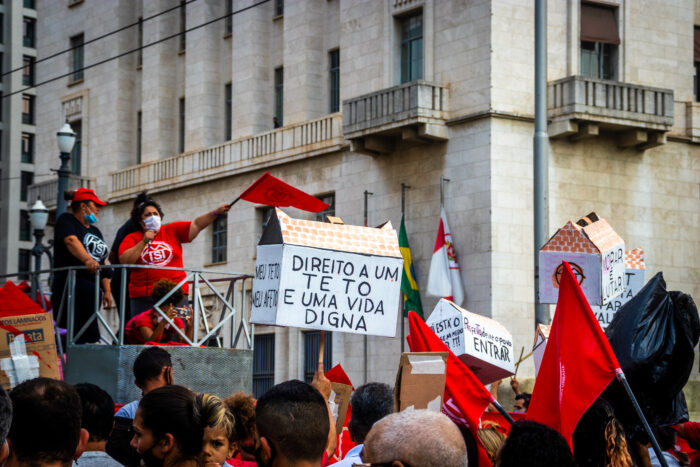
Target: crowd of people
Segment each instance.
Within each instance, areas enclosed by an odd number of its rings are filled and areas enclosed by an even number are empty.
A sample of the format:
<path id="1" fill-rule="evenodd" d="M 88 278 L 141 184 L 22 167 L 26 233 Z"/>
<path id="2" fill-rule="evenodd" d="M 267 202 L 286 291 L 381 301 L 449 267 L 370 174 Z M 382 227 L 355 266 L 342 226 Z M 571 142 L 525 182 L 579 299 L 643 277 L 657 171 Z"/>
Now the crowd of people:
<path id="1" fill-rule="evenodd" d="M 84 383 L 72 386 L 62 381 L 45 378 L 31 379 L 20 384 L 7 393 L 0 388 L 0 465 L 7 466 L 221 466 L 328 466 L 337 448 L 337 436 L 329 401 L 331 386 L 320 365 L 311 384 L 296 380 L 287 381 L 274 386 L 257 400 L 249 395 L 238 393 L 223 399 L 211 394 L 199 394 L 176 383 L 170 354 L 160 346 L 147 346 L 134 361 L 133 374 L 142 397 L 116 410 L 109 393 L 93 384 Z M 355 389 L 350 401 L 350 417 L 347 428 L 355 446 L 335 465 L 412 467 L 425 466 L 460 467 L 479 465 L 476 455 L 477 442 L 487 450 L 494 466 L 649 466 L 660 465 L 645 445 L 630 447 L 611 407 L 601 398 L 587 411 L 576 430 L 572 448 L 556 430 L 531 421 L 517 421 L 507 431 L 497 424 L 483 425 L 476 441 L 469 430 L 441 413 L 427 410 L 407 410 L 395 412 L 393 388 L 383 383 L 367 383 Z M 676 430 L 659 427 L 656 432 L 670 466 L 688 465 L 688 460 L 674 451 Z M 698 423 L 680 426 L 680 434 L 698 444 Z"/>
<path id="2" fill-rule="evenodd" d="M 109 248 L 98 226 L 100 208 L 106 205 L 92 189 L 80 188 L 66 193 L 66 198 L 71 201 L 69 213 L 63 213 L 57 218 L 54 230 L 54 266 L 56 270 L 52 287 L 52 301 L 57 310 L 67 308 L 65 293 L 69 272 L 61 267 L 84 266 L 76 271 L 74 287 L 74 328 L 76 335 L 88 321 L 94 311 L 94 298 L 98 293 L 101 307 L 112 307 L 113 298 L 120 299 L 122 274 L 101 266 L 109 264 L 129 264 L 152 267 L 131 268 L 127 274 L 128 300 L 123 304 L 127 319 L 136 320 L 129 323 L 129 343 L 162 342 L 182 340 L 192 329 L 187 327 L 192 325 L 191 314 L 186 306 L 188 289 L 185 270 L 175 268 L 183 268 L 183 244 L 191 242 L 218 217 L 229 211 L 229 204 L 223 204 L 191 221 L 181 221 L 163 224 L 164 212 L 160 205 L 144 192 L 135 198 L 129 218 L 117 231 L 113 245 Z M 100 340 L 98 322 L 94 320 L 77 338 L 76 343 L 93 343 Z M 170 329 L 170 323 L 163 321 L 162 315 L 154 310 L 154 305 L 167 296 L 160 309 L 184 333 Z M 67 328 L 68 312 L 57 313 L 59 327 Z"/>

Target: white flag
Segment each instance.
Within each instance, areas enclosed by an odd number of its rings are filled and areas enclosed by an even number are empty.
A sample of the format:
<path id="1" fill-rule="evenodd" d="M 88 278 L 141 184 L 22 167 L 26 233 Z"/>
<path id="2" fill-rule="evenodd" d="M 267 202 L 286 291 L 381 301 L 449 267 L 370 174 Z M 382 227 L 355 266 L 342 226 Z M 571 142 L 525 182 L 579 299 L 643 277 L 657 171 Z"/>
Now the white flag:
<path id="1" fill-rule="evenodd" d="M 464 293 L 461 279 L 459 266 L 453 244 L 444 208 L 441 208 L 441 216 L 434 250 L 430 266 L 427 288 L 427 294 L 433 296 L 449 299 L 458 305 L 462 304 L 464 297 Z"/>

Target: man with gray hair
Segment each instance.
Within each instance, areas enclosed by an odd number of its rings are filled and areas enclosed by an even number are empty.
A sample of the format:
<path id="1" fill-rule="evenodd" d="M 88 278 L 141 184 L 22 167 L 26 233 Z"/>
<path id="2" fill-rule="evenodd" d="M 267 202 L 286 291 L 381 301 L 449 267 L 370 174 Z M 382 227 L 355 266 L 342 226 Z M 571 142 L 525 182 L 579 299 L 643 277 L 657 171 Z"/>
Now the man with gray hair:
<path id="1" fill-rule="evenodd" d="M 374 425 L 365 439 L 365 444 L 362 456 L 365 463 L 375 464 L 380 463 L 392 464 L 397 467 L 410 466 L 425 466 L 432 465 L 446 467 L 468 467 L 466 446 L 462 436 L 456 425 L 443 414 L 425 410 L 408 410 L 386 416 Z"/>

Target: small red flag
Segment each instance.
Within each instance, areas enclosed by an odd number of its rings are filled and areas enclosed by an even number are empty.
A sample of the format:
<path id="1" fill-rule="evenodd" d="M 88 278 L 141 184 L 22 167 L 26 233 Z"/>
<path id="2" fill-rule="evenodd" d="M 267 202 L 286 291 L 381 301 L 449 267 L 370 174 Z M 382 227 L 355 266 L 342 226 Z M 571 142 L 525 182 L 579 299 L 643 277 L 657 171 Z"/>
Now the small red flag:
<path id="1" fill-rule="evenodd" d="M 487 407 L 493 399 L 490 393 L 462 361 L 457 358 L 435 333 L 428 327 L 418 314 L 410 310 L 408 318 L 410 334 L 409 345 L 412 352 L 449 352 L 446 368 L 446 380 L 442 412 L 457 424 L 466 426 L 472 434 L 476 442 L 478 451 L 479 466 L 491 466 L 490 460 L 478 436 L 479 420 Z"/>
<path id="2" fill-rule="evenodd" d="M 620 366 L 612 349 L 589 305 L 568 263 L 564 261 L 564 269 L 560 282 L 558 301 L 549 336 L 527 414 L 527 419 L 544 424 L 558 431 L 571 444 L 573 432 L 582 415 L 600 395 L 620 370 Z"/>
<path id="3" fill-rule="evenodd" d="M 250 202 L 279 207 L 286 207 L 291 206 L 305 211 L 314 212 L 320 212 L 330 206 L 317 198 L 302 191 L 273 176 L 267 171 L 242 193 L 239 198 Z"/>
<path id="4" fill-rule="evenodd" d="M 351 418 L 351 407 L 349 404 L 341 433 L 336 433 L 338 443 L 337 448 L 333 456 L 331 457 L 330 462 L 332 464 L 337 462 L 344 458 L 347 453 L 356 445 L 350 438 L 348 427 L 348 424 Z M 338 364 L 325 373 L 325 376 L 332 382 L 344 384 L 354 388 L 349 378 L 340 364 Z"/>

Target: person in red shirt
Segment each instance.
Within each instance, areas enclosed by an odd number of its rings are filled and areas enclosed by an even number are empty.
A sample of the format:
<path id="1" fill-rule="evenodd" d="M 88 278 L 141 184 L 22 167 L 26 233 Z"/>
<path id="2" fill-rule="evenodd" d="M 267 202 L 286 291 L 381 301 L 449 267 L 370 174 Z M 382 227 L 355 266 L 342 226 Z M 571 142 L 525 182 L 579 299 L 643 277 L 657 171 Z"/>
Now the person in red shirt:
<path id="1" fill-rule="evenodd" d="M 160 205 L 144 194 L 144 200 L 134 206 L 131 212 L 131 218 L 140 226 L 141 230 L 130 234 L 123 240 L 119 248 L 119 263 L 174 268 L 183 268 L 182 244 L 190 242 L 196 238 L 199 232 L 211 224 L 217 217 L 229 211 L 229 204 L 222 204 L 212 211 L 201 215 L 192 221 L 177 222 L 161 225 L 161 220 L 164 216 Z M 185 271 L 179 270 L 148 268 L 136 268 L 130 271 L 129 290 L 131 310 L 131 318 L 153 307 L 155 303 L 149 295 L 154 283 L 163 278 L 168 278 L 178 283 L 187 277 Z M 186 297 L 188 293 L 188 283 L 181 285 Z"/>
<path id="2" fill-rule="evenodd" d="M 169 342 L 183 342 L 184 340 L 180 334 L 172 328 L 170 324 L 154 309 L 149 309 L 132 318 L 125 326 L 126 343 L 134 345 L 142 345 L 148 342 L 164 343 Z M 160 307 L 169 319 L 191 339 L 193 330 L 191 313 L 185 317 L 186 326 L 178 316 L 175 304 L 181 302 L 183 298 L 183 291 L 178 287 L 165 301 Z M 161 279 L 153 287 L 151 297 L 155 303 L 161 299 L 178 285 L 169 279 Z"/>

